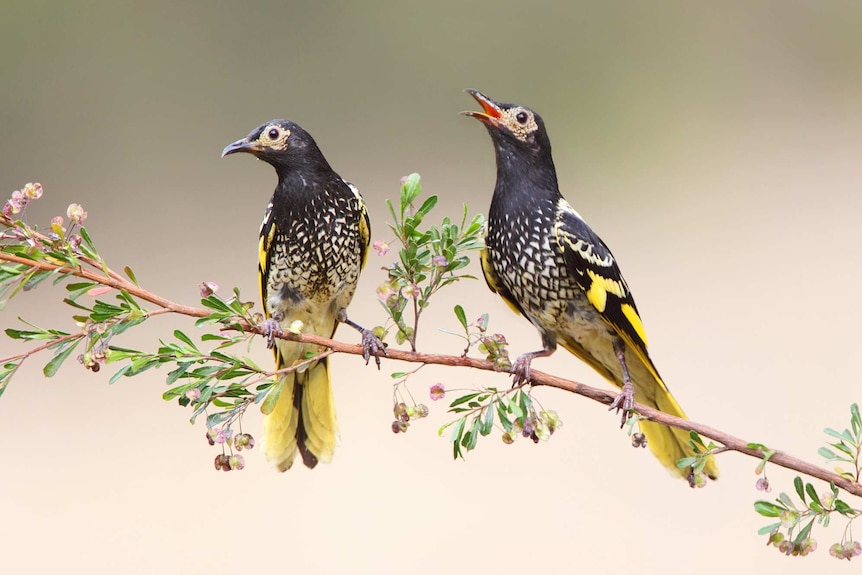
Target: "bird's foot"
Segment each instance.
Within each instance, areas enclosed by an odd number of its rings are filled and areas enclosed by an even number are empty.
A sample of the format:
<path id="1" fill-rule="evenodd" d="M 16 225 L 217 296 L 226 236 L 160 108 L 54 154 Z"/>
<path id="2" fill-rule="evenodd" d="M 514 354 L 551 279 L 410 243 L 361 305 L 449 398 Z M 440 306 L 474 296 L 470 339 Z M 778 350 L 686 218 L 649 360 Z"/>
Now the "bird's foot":
<path id="1" fill-rule="evenodd" d="M 367 329 L 349 319 L 345 309 L 340 309 L 336 317 L 340 322 L 345 323 L 360 332 L 362 337 L 363 355 L 367 365 L 372 355 L 374 356 L 376 365 L 380 370 L 380 357 L 381 353 L 388 357 L 388 353 L 386 349 L 386 344 L 375 335 L 372 330 Z"/>
<path id="2" fill-rule="evenodd" d="M 531 353 L 525 353 L 518 357 L 513 363 L 509 371 L 513 376 L 513 387 L 524 385 L 530 381 L 531 371 L 531 362 L 535 354 Z"/>
<path id="3" fill-rule="evenodd" d="M 634 405 L 634 387 L 630 382 L 626 382 L 623 386 L 619 394 L 611 404 L 609 410 L 617 409 L 618 413 L 622 410 L 621 421 L 621 428 L 630 416 Z"/>
<path id="4" fill-rule="evenodd" d="M 266 339 L 268 349 L 273 349 L 276 344 L 276 339 L 280 338 L 284 333 L 280 323 L 281 318 L 279 313 L 265 320 L 262 325 L 263 335 Z"/>
<path id="5" fill-rule="evenodd" d="M 379 370 L 381 363 L 380 359 L 381 353 L 385 356 L 388 357 L 387 345 L 381 340 L 369 329 L 361 328 L 360 332 L 362 336 L 363 356 L 367 366 L 372 355 Z"/>

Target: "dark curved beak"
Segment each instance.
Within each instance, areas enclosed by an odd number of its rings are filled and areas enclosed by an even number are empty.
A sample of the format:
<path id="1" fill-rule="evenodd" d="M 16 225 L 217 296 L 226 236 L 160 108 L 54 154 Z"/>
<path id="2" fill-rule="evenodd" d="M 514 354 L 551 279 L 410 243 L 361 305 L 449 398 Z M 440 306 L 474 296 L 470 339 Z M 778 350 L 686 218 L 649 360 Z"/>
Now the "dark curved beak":
<path id="1" fill-rule="evenodd" d="M 484 112 L 472 111 L 463 111 L 461 114 L 475 118 L 486 124 L 493 125 L 497 125 L 502 113 L 502 110 L 499 103 L 486 96 L 477 90 L 469 89 L 463 90 L 469 94 L 479 103 Z"/>
<path id="2" fill-rule="evenodd" d="M 255 154 L 260 151 L 259 145 L 255 142 L 251 142 L 245 137 L 230 144 L 223 149 L 221 156 L 222 157 L 235 153 L 243 152 Z"/>

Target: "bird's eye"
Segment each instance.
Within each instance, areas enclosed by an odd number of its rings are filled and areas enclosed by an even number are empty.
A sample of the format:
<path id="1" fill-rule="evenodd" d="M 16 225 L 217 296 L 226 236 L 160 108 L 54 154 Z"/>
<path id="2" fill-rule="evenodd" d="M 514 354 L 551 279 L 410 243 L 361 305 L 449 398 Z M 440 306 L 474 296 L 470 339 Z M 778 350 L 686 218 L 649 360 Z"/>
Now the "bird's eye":
<path id="1" fill-rule="evenodd" d="M 528 115 L 526 112 L 522 111 L 516 115 L 516 119 L 520 124 L 524 124 L 526 123 L 528 119 Z"/>
<path id="2" fill-rule="evenodd" d="M 276 140 L 279 136 L 279 131 L 278 129 L 273 127 L 269 129 L 268 134 L 268 138 L 272 140 Z"/>

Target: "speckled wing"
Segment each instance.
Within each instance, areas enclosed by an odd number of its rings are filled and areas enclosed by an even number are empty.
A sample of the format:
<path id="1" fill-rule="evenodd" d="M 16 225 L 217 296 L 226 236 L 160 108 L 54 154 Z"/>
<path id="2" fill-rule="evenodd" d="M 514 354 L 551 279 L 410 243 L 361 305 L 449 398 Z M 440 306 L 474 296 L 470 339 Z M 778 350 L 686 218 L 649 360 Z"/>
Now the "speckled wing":
<path id="1" fill-rule="evenodd" d="M 370 220 L 366 205 L 357 187 L 350 182 L 344 181 L 357 198 L 361 212 L 359 223 L 360 245 L 360 269 L 364 269 L 367 260 L 368 250 L 371 240 L 371 235 Z"/>
<path id="2" fill-rule="evenodd" d="M 589 302 L 599 313 L 601 318 L 616 332 L 637 355 L 659 381 L 662 381 L 648 354 L 646 335 L 633 298 L 610 250 L 565 199 L 559 199 L 553 233 L 569 272 L 586 295 Z"/>
<path id="3" fill-rule="evenodd" d="M 267 206 L 260 228 L 259 235 L 259 265 L 258 270 L 259 288 L 264 310 L 263 310 L 267 318 L 271 315 L 265 304 L 267 301 L 267 279 L 270 273 L 271 258 L 270 254 L 274 238 L 277 236 L 278 232 L 273 215 L 273 204 L 271 200 Z"/>
<path id="4" fill-rule="evenodd" d="M 488 286 L 491 291 L 500 295 L 513 311 L 526 317 L 528 317 L 515 298 L 511 293 L 504 285 L 496 273 L 490 260 L 490 255 L 487 246 L 480 251 L 480 261 L 484 277 Z"/>

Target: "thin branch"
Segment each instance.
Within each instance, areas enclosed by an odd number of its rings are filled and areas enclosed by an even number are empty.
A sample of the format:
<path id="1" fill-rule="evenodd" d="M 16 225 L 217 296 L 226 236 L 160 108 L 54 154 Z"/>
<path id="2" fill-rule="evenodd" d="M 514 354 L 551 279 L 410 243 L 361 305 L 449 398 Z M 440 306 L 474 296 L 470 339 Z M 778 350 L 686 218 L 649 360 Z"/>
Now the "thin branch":
<path id="1" fill-rule="evenodd" d="M 199 318 L 211 315 L 206 309 L 181 305 L 156 295 L 113 273 L 108 276 L 81 268 L 71 268 L 0 252 L 0 260 L 23 264 L 39 269 L 69 274 L 118 289 L 125 290 L 133 296 L 157 306 L 165 311 L 156 310 L 150 313 L 174 313 Z M 636 403 L 634 409 L 644 419 L 685 430 L 692 430 L 725 446 L 727 450 L 732 450 L 759 459 L 765 457 L 761 450 L 747 447 L 749 442 L 695 421 L 679 418 Z M 832 483 L 851 494 L 862 497 L 862 484 L 858 483 L 781 451 L 776 450 L 769 459 L 771 463 Z M 387 351 L 389 359 L 408 362 L 472 368 L 487 371 L 497 371 L 492 361 L 466 357 L 424 353 L 391 349 Z M 531 370 L 531 385 L 549 386 L 580 395 L 609 406 L 618 394 L 535 370 Z M 341 353 L 363 355 L 363 346 L 356 344 L 349 344 L 310 334 L 298 335 L 286 332 L 283 339 L 316 345 Z M 263 328 L 239 321 L 235 324 L 221 328 L 263 334 Z M 32 349 L 28 355 L 37 351 Z"/>
<path id="2" fill-rule="evenodd" d="M 22 264 L 38 269 L 48 271 L 55 271 L 68 274 L 120 290 L 124 290 L 133 296 L 171 312 L 194 317 L 205 317 L 210 314 L 204 308 L 196 308 L 175 303 L 143 289 L 109 269 L 109 276 L 105 276 L 104 273 L 97 273 L 84 268 L 73 268 L 66 266 L 62 266 L 43 261 L 29 259 L 0 251 L 0 261 L 5 261 Z"/>
<path id="3" fill-rule="evenodd" d="M 81 338 L 86 335 L 82 333 L 78 333 L 76 334 L 69 334 L 62 336 L 60 336 L 44 344 L 40 345 L 18 354 L 8 356 L 4 358 L 0 358 L 0 364 L 18 360 L 22 361 L 28 358 L 29 356 L 68 341 Z"/>
<path id="4" fill-rule="evenodd" d="M 643 419 L 690 431 L 695 431 L 700 435 L 711 439 L 726 446 L 724 451 L 735 451 L 761 460 L 765 455 L 758 449 L 749 448 L 747 441 L 700 423 L 670 415 L 655 409 L 636 403 L 633 408 Z M 862 485 L 815 465 L 776 449 L 769 462 L 836 485 L 851 494 L 862 497 Z M 414 363 L 432 364 L 459 367 L 467 367 L 487 371 L 498 371 L 492 361 L 465 357 L 415 352 L 390 349 L 387 354 L 390 359 Z M 536 370 L 531 370 L 532 385 L 552 387 L 580 395 L 609 406 L 616 397 L 617 393 L 597 388 L 562 378 Z M 362 355 L 363 349 L 361 345 L 354 345 L 332 340 L 309 334 L 300 336 L 292 335 L 288 339 L 327 347 L 338 353 Z M 260 329 L 254 326 L 244 326 L 244 329 L 262 333 Z"/>

